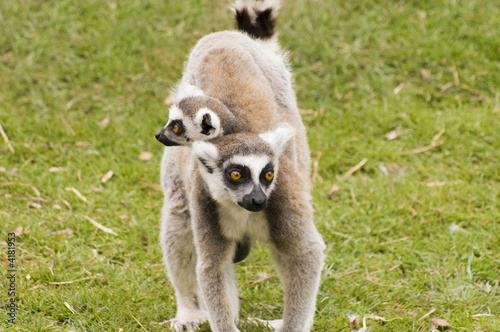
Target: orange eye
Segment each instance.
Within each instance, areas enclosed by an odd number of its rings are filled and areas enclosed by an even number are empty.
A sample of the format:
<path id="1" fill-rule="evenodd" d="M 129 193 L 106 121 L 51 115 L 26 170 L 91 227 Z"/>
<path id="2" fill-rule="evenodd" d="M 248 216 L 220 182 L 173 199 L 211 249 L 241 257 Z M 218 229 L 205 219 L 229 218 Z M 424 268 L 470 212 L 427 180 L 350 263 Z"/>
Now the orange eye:
<path id="1" fill-rule="evenodd" d="M 242 174 L 240 172 L 236 171 L 232 171 L 230 175 L 233 180 L 239 180 L 242 176 Z"/>
<path id="2" fill-rule="evenodd" d="M 179 132 L 180 128 L 178 124 L 175 124 L 173 127 L 173 129 L 174 133 L 178 134 L 177 133 Z"/>
<path id="3" fill-rule="evenodd" d="M 268 171 L 265 175 L 265 178 L 267 181 L 271 181 L 272 180 L 274 176 L 274 172 L 272 171 Z"/>

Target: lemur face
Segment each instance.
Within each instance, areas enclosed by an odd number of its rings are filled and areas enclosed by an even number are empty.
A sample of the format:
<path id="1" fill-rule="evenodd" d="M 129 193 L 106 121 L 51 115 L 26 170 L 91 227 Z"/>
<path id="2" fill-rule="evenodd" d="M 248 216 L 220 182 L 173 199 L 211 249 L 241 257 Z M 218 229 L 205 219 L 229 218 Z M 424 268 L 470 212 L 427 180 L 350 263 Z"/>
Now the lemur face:
<path id="1" fill-rule="evenodd" d="M 193 141 L 200 141 L 212 139 L 223 134 L 220 117 L 216 114 L 226 107 L 221 103 L 212 98 L 204 96 L 196 96 L 182 99 L 179 103 L 174 104 L 170 109 L 168 123 L 156 134 L 155 138 L 166 146 L 182 145 L 187 146 L 191 145 Z"/>
<path id="2" fill-rule="evenodd" d="M 197 141 L 193 143 L 193 155 L 198 164 L 198 168 L 214 199 L 220 203 L 230 201 L 251 212 L 257 212 L 262 210 L 266 207 L 268 199 L 274 188 L 276 179 L 278 175 L 278 159 L 290 140 L 295 135 L 292 126 L 285 126 L 263 134 L 239 133 L 220 137 L 208 142 Z"/>

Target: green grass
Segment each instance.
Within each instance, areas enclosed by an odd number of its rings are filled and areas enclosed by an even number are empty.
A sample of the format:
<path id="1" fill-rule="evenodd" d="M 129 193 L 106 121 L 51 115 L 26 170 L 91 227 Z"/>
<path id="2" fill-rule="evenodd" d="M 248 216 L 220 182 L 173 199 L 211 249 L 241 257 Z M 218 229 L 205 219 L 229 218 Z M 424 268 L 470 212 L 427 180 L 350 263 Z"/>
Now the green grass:
<path id="1" fill-rule="evenodd" d="M 347 314 L 382 316 L 391 321 L 366 319 L 371 331 L 429 331 L 432 317 L 447 319 L 453 331 L 500 331 L 500 37 L 500 11 L 497 1 L 294 1 L 284 2 L 278 28 L 283 46 L 289 50 L 300 108 L 318 112 L 304 115 L 313 159 L 321 153 L 317 169 L 324 182 L 316 181 L 313 193 L 317 225 L 328 246 L 314 326 L 314 331 L 350 331 Z M 147 185 L 159 182 L 159 164 L 163 148 L 153 137 L 168 117 L 163 100 L 181 75 L 183 62 L 195 42 L 206 33 L 233 27 L 226 3 L 204 0 L 180 1 L 9 1 L 0 1 L 0 123 L 14 146 L 14 154 L 0 141 L 0 237 L 6 241 L 8 232 L 21 226 L 29 232 L 18 236 L 16 250 L 18 310 L 15 326 L 7 324 L 7 249 L 1 245 L 0 330 L 12 328 L 21 331 L 143 331 L 137 320 L 149 331 L 168 330 L 167 326 L 158 324 L 175 316 L 174 294 L 163 267 L 158 239 L 162 194 Z M 258 246 L 237 268 L 241 300 L 241 317 L 280 318 L 282 310 L 282 290 L 277 277 L 250 287 L 246 282 L 275 273 L 265 246 Z M 118 232 L 118 236 L 105 233 L 91 224 L 85 215 Z M 411 151 L 430 145 L 437 132 L 442 132 L 434 147 L 418 155 Z M 365 157 L 368 163 L 349 177 L 341 177 Z M 137 157 L 142 151 L 152 151 L 154 158 L 145 162 Z M 384 135 L 395 128 L 401 137 L 389 141 Z M 339 187 L 334 201 L 326 196 L 333 184 Z M 111 169 L 115 175 L 104 185 L 99 179 Z M 63 286 L 49 283 L 96 277 Z M 87 203 L 65 188 L 75 188 L 87 198 Z M 240 324 L 241 331 L 261 331 L 247 323 Z M 75 236 L 52 234 L 69 227 Z M 61 116 L 72 126 L 75 136 L 63 124 Z M 38 189 L 44 201 L 32 199 L 38 195 L 31 185 Z M 103 128 L 98 124 L 108 117 L 110 123 Z M 61 172 L 47 172 L 52 167 L 63 167 Z M 41 204 L 41 209 L 29 207 L 34 202 Z M 419 319 L 434 308 L 435 312 L 423 319 Z"/>

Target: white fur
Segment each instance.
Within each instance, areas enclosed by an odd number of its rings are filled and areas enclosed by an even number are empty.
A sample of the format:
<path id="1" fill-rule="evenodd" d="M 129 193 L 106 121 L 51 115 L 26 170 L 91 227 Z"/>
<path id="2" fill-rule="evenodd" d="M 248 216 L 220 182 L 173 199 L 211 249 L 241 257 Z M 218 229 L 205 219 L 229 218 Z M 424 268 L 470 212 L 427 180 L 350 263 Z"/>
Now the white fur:
<path id="1" fill-rule="evenodd" d="M 272 17 L 275 18 L 280 7 L 280 0 L 266 0 L 262 1 L 248 0 L 236 0 L 234 5 L 230 8 L 234 11 L 236 10 L 240 11 L 246 7 L 249 11 L 250 16 L 253 21 L 256 16 L 255 11 L 261 11 L 265 10 L 269 8 L 273 8 L 272 13 Z"/>
<path id="2" fill-rule="evenodd" d="M 205 95 L 201 89 L 182 80 L 178 87 L 175 96 L 176 102 L 178 102 L 187 97 L 205 96 L 203 95 Z"/>
<path id="3" fill-rule="evenodd" d="M 281 155 L 286 148 L 288 144 L 294 136 L 295 132 L 293 127 L 288 124 L 282 123 L 279 127 L 275 129 L 259 135 L 262 140 L 266 141 L 270 145 L 277 156 Z"/>
<path id="4" fill-rule="evenodd" d="M 218 158 L 218 152 L 216 146 L 210 143 L 202 141 L 195 141 L 192 146 L 192 152 L 196 158 L 201 158 L 207 162 L 211 167 L 216 168 L 215 160 Z M 202 170 L 206 168 L 202 165 Z"/>
<path id="5" fill-rule="evenodd" d="M 221 186 L 222 174 L 216 163 L 218 156 L 217 148 L 213 144 L 203 141 L 195 141 L 192 146 L 192 154 L 196 161 L 202 177 L 208 186 L 211 194 L 215 200 L 220 201 L 218 200 L 230 199 L 230 197 L 224 186 Z M 207 165 L 213 169 L 213 173 L 210 174 L 199 158 L 202 158 Z"/>
<path id="6" fill-rule="evenodd" d="M 260 184 L 259 178 L 260 174 L 267 164 L 273 161 L 268 155 L 236 155 L 231 157 L 228 161 L 226 161 L 224 166 L 231 164 L 236 164 L 246 166 L 250 169 L 253 183 L 256 184 Z M 276 173 L 278 165 L 274 164 L 274 172 Z"/>
<path id="7" fill-rule="evenodd" d="M 169 121 L 176 120 L 181 120 L 183 117 L 183 113 L 175 104 L 171 106 L 169 110 Z"/>
<path id="8" fill-rule="evenodd" d="M 220 223 L 224 236 L 232 240 L 238 241 L 247 236 L 252 240 L 256 240 L 265 243 L 269 241 L 269 232 L 267 220 L 265 218 L 264 212 L 251 212 L 239 206 L 231 200 L 223 200 L 219 202 L 218 213 L 220 217 Z"/>
<path id="9" fill-rule="evenodd" d="M 201 130 L 201 126 L 203 118 L 205 114 L 209 114 L 211 117 L 212 126 L 216 129 L 210 135 L 206 135 L 200 134 L 201 136 L 205 136 L 206 138 L 204 139 L 207 139 L 215 137 L 222 136 L 223 132 L 223 129 L 220 122 L 220 119 L 213 111 L 206 107 L 202 107 L 196 114 L 195 118 L 195 122 Z"/>

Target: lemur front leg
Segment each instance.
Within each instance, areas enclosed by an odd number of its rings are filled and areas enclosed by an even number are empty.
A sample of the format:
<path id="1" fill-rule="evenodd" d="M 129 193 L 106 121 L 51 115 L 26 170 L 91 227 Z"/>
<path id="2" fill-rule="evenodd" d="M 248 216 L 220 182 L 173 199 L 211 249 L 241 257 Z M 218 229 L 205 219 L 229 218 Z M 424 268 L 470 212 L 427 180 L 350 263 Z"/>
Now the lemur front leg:
<path id="1" fill-rule="evenodd" d="M 235 280 L 233 258 L 236 248 L 235 242 L 227 239 L 222 235 L 219 222 L 216 204 L 202 183 L 202 188 L 196 188 L 191 207 L 193 217 L 192 221 L 196 247 L 198 255 L 198 260 L 196 270 L 201 293 L 209 314 L 210 326 L 214 332 L 238 332 L 236 325 L 238 318 L 239 302 L 237 289 Z"/>
<path id="2" fill-rule="evenodd" d="M 312 247 L 300 249 L 302 252 L 285 250 L 274 245 L 271 246 L 272 255 L 281 280 L 282 280 L 284 291 L 284 303 L 283 326 L 276 331 L 283 332 L 303 332 L 310 331 L 313 321 L 315 309 L 316 297 L 319 285 L 320 275 L 323 259 L 323 244 L 319 241 L 315 241 L 309 244 Z"/>
<path id="3" fill-rule="evenodd" d="M 300 188 L 300 183 L 292 183 L 278 179 L 275 190 L 269 202 L 267 213 L 271 239 L 271 253 L 284 288 L 284 303 L 283 326 L 276 331 L 283 332 L 304 332 L 309 331 L 312 325 L 314 316 L 317 292 L 319 287 L 320 275 L 324 258 L 324 243 L 313 222 L 313 212 L 308 193 L 294 189 Z M 287 170 L 287 166 L 282 164 L 282 177 Z"/>
<path id="4" fill-rule="evenodd" d="M 179 211 L 171 206 L 170 198 L 166 198 L 162 213 L 162 220 L 160 237 L 164 255 L 164 261 L 166 265 L 169 277 L 175 289 L 177 304 L 177 312 L 175 318 L 170 320 L 172 328 L 176 331 L 195 331 L 199 324 L 208 320 L 208 315 L 201 302 L 196 275 L 196 252 L 194 244 L 189 215 L 187 211 Z"/>

